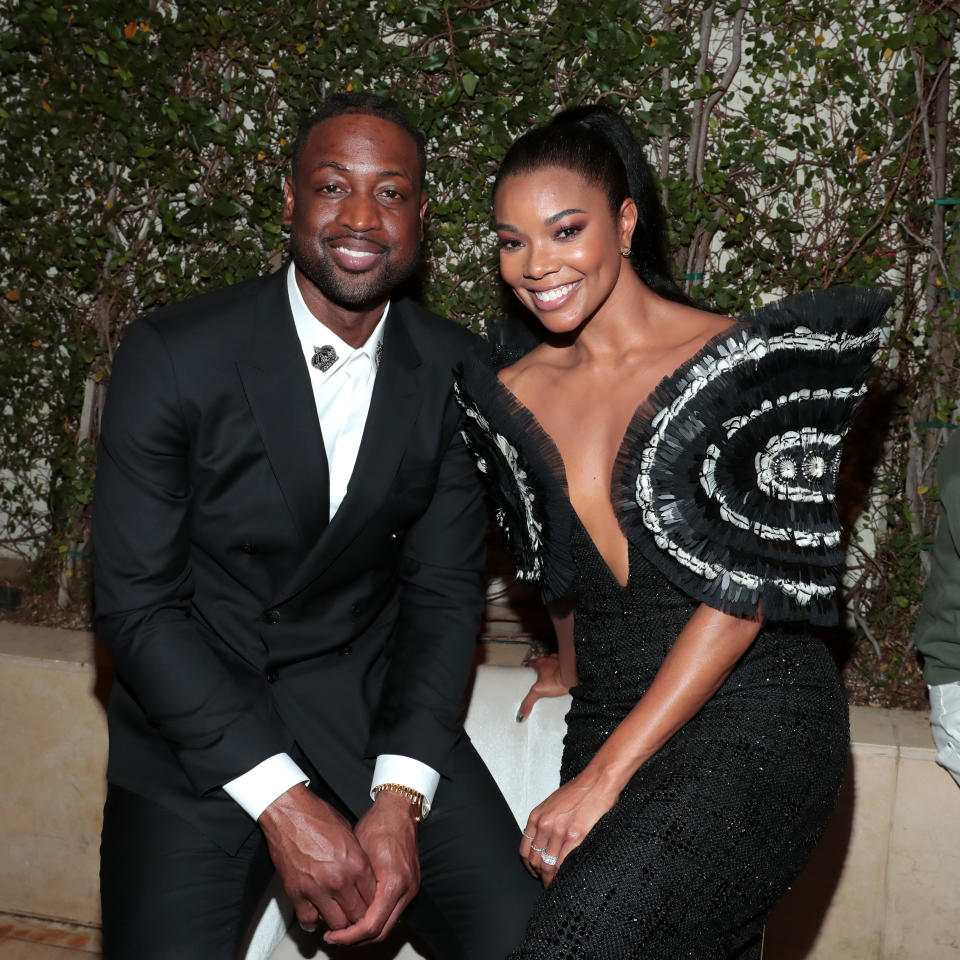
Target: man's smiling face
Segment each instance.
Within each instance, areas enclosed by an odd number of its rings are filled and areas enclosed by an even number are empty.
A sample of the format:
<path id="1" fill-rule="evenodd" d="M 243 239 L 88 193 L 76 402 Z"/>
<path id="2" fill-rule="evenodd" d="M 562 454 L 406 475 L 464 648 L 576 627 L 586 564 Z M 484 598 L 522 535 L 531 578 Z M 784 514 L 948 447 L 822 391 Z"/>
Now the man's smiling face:
<path id="1" fill-rule="evenodd" d="M 331 302 L 351 310 L 364 310 L 388 299 L 391 292 L 413 273 L 417 259 L 426 199 L 421 193 L 422 172 L 419 165 L 416 143 L 408 133 L 391 122 L 372 115 L 352 113 L 329 118 L 314 126 L 293 176 L 284 185 L 284 222 L 290 226 L 289 249 L 299 271 Z"/>

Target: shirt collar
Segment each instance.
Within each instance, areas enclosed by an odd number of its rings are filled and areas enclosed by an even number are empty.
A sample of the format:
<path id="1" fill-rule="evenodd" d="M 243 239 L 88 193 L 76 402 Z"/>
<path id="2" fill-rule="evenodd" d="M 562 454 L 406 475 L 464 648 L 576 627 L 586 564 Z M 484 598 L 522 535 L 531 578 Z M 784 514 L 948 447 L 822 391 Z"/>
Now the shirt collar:
<path id="1" fill-rule="evenodd" d="M 323 382 L 346 365 L 355 356 L 367 356 L 373 369 L 377 369 L 377 353 L 384 339 L 385 322 L 391 305 L 388 301 L 376 327 L 363 345 L 357 348 L 352 347 L 315 317 L 306 305 L 295 276 L 295 265 L 290 262 L 287 275 L 287 293 L 297 332 L 311 374 L 319 382 Z M 315 348 L 326 345 L 333 346 L 338 359 L 327 371 L 321 371 L 311 364 Z"/>

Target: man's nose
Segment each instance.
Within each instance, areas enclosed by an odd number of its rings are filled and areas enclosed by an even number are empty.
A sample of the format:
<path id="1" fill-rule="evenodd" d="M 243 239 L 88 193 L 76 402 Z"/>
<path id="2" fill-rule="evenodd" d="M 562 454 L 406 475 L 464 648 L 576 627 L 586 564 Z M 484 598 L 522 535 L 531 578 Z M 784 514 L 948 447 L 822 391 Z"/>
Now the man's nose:
<path id="1" fill-rule="evenodd" d="M 342 202 L 339 207 L 337 219 L 342 226 L 357 232 L 369 231 L 380 226 L 380 208 L 374 197 L 364 191 L 353 191 Z"/>

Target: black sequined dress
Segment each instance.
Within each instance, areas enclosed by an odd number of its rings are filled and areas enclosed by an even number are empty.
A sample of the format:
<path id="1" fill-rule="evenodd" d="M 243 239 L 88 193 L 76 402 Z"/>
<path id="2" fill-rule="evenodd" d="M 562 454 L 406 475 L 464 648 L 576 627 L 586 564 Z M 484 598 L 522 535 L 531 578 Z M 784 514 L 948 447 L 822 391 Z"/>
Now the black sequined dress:
<path id="1" fill-rule="evenodd" d="M 533 416 L 496 377 L 494 365 L 470 364 L 458 375 L 457 392 L 466 415 L 465 439 L 474 451 L 523 577 L 539 580 L 546 599 L 573 598 L 578 679 L 567 721 L 561 780 L 576 776 L 646 691 L 674 641 L 701 602 L 739 615 L 764 610 L 766 624 L 716 695 L 636 772 L 619 800 L 564 862 L 530 920 L 525 939 L 509 960 L 666 960 L 758 957 L 764 915 L 801 869 L 836 802 L 848 751 L 847 705 L 841 679 L 826 649 L 802 621 L 834 621 L 836 577 L 842 560 L 833 495 L 841 438 L 862 392 L 889 298 L 876 290 L 837 290 L 798 297 L 758 311 L 714 340 L 668 379 L 637 413 L 620 450 L 613 477 L 613 502 L 629 542 L 629 578 L 625 587 L 616 580 L 569 503 L 560 453 Z"/>

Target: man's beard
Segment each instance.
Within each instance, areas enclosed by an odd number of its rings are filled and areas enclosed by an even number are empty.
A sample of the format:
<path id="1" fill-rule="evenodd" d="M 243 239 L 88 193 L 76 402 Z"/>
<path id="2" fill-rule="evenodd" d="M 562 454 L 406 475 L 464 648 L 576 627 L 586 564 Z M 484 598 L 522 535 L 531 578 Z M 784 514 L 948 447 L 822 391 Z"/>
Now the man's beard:
<path id="1" fill-rule="evenodd" d="M 352 310 L 362 310 L 388 299 L 391 292 L 408 280 L 415 272 L 419 250 L 415 247 L 407 260 L 397 261 L 392 256 L 392 248 L 385 248 L 382 264 L 374 270 L 356 274 L 350 274 L 339 269 L 326 254 L 324 240 L 311 246 L 301 243 L 295 227 L 291 226 L 288 247 L 294 263 L 298 269 L 319 291 L 325 298 L 340 307 Z"/>

